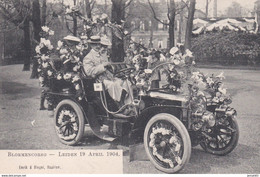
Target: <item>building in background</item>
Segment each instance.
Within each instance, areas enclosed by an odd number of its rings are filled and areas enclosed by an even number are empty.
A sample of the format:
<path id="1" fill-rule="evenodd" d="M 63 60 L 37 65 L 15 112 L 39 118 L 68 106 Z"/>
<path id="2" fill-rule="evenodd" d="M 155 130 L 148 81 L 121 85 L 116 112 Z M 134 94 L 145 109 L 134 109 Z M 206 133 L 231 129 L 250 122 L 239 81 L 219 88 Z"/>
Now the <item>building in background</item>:
<path id="1" fill-rule="evenodd" d="M 138 42 L 142 44 L 146 47 L 159 48 L 163 49 L 168 48 L 169 35 L 168 30 L 168 25 L 162 24 L 164 23 L 168 23 L 167 11 L 167 3 L 165 0 L 153 2 L 150 0 L 156 14 L 157 18 L 161 20 L 163 23 L 159 22 L 160 21 L 154 19 L 150 6 L 146 3 L 142 3 L 141 1 L 134 1 L 133 5 L 132 10 L 130 8 L 130 13 L 135 15 L 128 19 L 131 21 L 131 26 L 130 31 L 132 31 L 131 35 L 131 39 L 136 42 Z M 174 32 L 175 40 L 175 44 L 180 43 L 184 43 L 186 26 L 187 22 L 188 10 L 186 6 L 183 9 L 183 10 L 175 16 L 175 27 Z M 206 18 L 205 13 L 200 10 L 196 10 L 195 13 L 194 18 Z M 176 3 L 176 7 L 177 6 L 181 7 L 181 5 Z"/>

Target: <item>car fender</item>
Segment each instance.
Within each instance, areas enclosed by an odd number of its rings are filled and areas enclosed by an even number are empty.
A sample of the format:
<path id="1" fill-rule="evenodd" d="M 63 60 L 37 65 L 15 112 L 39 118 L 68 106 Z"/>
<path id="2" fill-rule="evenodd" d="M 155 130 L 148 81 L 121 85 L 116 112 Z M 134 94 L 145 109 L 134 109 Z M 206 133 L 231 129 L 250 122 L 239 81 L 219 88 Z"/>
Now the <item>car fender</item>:
<path id="1" fill-rule="evenodd" d="M 182 112 L 183 112 L 181 107 L 179 107 L 168 105 L 164 105 L 166 106 L 153 106 L 149 107 L 142 111 L 135 122 L 131 132 L 130 137 L 134 138 L 135 137 L 139 136 L 143 136 L 144 130 L 146 125 L 151 118 L 155 115 L 161 113 L 167 113 L 173 115 L 182 121 L 183 115 L 182 117 Z"/>

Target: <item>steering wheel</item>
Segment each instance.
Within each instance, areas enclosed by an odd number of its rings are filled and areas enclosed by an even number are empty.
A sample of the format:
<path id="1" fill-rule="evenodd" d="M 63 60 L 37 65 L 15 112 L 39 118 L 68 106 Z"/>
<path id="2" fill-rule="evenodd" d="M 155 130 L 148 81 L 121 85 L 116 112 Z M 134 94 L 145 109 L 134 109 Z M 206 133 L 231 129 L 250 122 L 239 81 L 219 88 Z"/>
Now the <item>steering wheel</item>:
<path id="1" fill-rule="evenodd" d="M 115 77 L 122 78 L 128 75 L 134 70 L 136 69 L 133 67 L 129 67 L 131 68 L 124 68 L 114 73 L 114 75 Z"/>

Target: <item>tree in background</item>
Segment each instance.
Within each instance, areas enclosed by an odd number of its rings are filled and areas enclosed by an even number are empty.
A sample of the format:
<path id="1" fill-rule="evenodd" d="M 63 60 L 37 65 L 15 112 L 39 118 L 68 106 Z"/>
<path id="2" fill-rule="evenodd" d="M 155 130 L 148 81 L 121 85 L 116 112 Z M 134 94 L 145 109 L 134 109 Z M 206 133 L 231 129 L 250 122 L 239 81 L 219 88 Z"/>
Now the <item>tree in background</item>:
<path id="1" fill-rule="evenodd" d="M 30 70 L 31 50 L 31 38 L 30 23 L 31 13 L 32 9 L 30 0 L 1 0 L 0 3 L 0 13 L 7 23 L 5 24 L 12 23 L 15 27 L 14 29 L 10 29 L 6 26 L 4 27 L 5 29 L 4 30 L 15 30 L 19 28 L 23 30 L 23 34 L 24 38 L 23 37 L 24 44 L 23 46 L 24 52 L 23 56 L 24 60 L 24 65 L 23 70 L 25 71 Z"/>
<path id="2" fill-rule="evenodd" d="M 151 0 L 148 0 L 148 3 L 151 9 L 151 11 L 153 15 L 154 19 L 155 19 L 164 25 L 170 26 L 169 27 L 168 31 L 169 37 L 169 46 L 167 47 L 172 48 L 174 45 L 174 35 L 175 17 L 176 15 L 181 13 L 182 10 L 186 7 L 186 3 L 183 1 L 182 1 L 176 5 L 175 0 L 167 0 L 167 11 L 168 23 L 163 21 L 157 17 L 156 12 L 154 8 L 154 7 L 150 1 Z"/>
<path id="3" fill-rule="evenodd" d="M 229 17 L 233 17 L 231 18 L 237 17 L 241 17 L 243 16 L 243 12 L 242 11 L 243 7 L 237 2 L 233 1 L 231 5 L 227 8 L 224 15 L 222 16 Z"/>
<path id="4" fill-rule="evenodd" d="M 117 25 L 122 28 L 123 24 L 124 26 L 125 18 L 125 11 L 127 7 L 131 4 L 132 0 L 111 0 L 112 2 L 111 18 L 111 22 Z M 124 50 L 124 39 L 122 34 L 120 39 L 119 36 L 114 33 L 112 33 L 112 52 L 111 57 L 113 62 L 120 62 L 124 60 L 125 53 Z"/>
<path id="5" fill-rule="evenodd" d="M 195 10 L 196 0 L 191 0 L 189 1 L 188 12 L 188 16 L 186 28 L 185 39 L 185 43 L 184 45 L 185 49 L 190 49 L 191 47 L 191 43 L 192 33 L 193 23 Z"/>
<path id="6" fill-rule="evenodd" d="M 34 37 L 35 42 L 32 44 L 34 44 L 33 47 L 34 49 L 35 47 L 40 41 L 41 22 L 41 13 L 39 0 L 33 0 L 32 7 L 32 17 Z M 33 56 L 33 66 L 32 71 L 31 78 L 38 78 L 38 71 L 37 73 L 38 63 L 37 58 Z M 34 52 L 33 52 L 34 54 L 36 53 Z"/>

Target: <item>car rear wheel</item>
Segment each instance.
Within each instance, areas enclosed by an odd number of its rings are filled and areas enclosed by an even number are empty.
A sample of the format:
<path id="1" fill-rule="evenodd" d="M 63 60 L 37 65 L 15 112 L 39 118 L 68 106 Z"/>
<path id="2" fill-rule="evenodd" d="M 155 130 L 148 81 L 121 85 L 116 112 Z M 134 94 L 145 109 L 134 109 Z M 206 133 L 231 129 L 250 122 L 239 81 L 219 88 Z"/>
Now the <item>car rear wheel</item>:
<path id="1" fill-rule="evenodd" d="M 62 101 L 56 106 L 55 113 L 54 112 L 55 123 L 56 135 L 57 133 L 59 139 L 63 144 L 70 145 L 76 145 L 81 139 L 84 133 L 84 126 L 85 126 L 83 113 L 81 109 L 74 101 L 67 99 Z"/>

